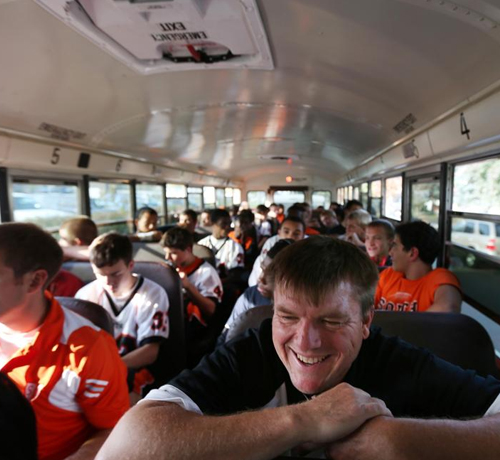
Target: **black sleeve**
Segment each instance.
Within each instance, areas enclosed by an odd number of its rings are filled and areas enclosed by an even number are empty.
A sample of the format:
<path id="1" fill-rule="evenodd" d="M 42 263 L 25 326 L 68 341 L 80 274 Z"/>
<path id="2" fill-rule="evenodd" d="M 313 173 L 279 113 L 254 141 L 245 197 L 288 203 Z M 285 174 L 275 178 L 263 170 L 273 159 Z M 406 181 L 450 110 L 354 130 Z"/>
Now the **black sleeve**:
<path id="1" fill-rule="evenodd" d="M 464 370 L 437 357 L 427 350 L 415 347 L 397 338 L 386 338 L 376 331 L 365 342 L 359 355 L 348 374 L 346 380 L 353 385 L 363 389 L 373 396 L 384 400 L 394 416 L 406 416 L 422 418 L 438 417 L 465 418 L 481 417 L 487 411 L 500 392 L 500 382 L 492 377 L 484 378 L 469 370 Z"/>
<path id="2" fill-rule="evenodd" d="M 192 370 L 185 370 L 169 383 L 183 391 L 199 406 L 203 413 L 223 415 L 245 410 L 260 408 L 269 402 L 273 397 L 276 391 L 285 380 L 286 372 L 274 349 L 271 336 L 271 320 L 266 320 L 259 330 L 251 330 L 218 348 L 215 352 L 207 356 Z"/>

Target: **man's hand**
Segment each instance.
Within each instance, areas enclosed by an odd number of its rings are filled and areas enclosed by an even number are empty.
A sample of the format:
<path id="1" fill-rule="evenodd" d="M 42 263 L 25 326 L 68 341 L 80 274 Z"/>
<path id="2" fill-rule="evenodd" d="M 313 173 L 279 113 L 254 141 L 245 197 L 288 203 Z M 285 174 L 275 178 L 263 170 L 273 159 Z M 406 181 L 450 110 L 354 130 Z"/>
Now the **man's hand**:
<path id="1" fill-rule="evenodd" d="M 303 420 L 304 429 L 308 431 L 307 436 L 308 442 L 321 445 L 334 442 L 343 439 L 355 431 L 368 420 L 381 415 L 392 416 L 390 410 L 386 407 L 384 402 L 376 398 L 372 398 L 369 394 L 346 383 L 342 383 L 305 403 L 295 406 Z"/>
<path id="2" fill-rule="evenodd" d="M 187 275 L 184 272 L 180 271 L 177 267 L 177 271 L 181 280 L 182 286 L 183 288 L 187 289 L 190 285 L 191 284 L 189 280 Z"/>

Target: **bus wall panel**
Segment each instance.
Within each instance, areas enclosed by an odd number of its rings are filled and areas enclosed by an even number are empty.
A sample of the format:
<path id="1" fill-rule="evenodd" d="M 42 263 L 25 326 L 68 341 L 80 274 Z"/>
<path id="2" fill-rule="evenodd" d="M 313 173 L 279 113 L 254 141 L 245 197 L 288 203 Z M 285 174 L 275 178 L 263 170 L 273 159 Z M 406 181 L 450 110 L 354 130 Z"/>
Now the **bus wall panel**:
<path id="1" fill-rule="evenodd" d="M 0 136 L 0 165 L 4 166 L 4 163 L 7 158 L 10 145 L 10 138 Z"/>

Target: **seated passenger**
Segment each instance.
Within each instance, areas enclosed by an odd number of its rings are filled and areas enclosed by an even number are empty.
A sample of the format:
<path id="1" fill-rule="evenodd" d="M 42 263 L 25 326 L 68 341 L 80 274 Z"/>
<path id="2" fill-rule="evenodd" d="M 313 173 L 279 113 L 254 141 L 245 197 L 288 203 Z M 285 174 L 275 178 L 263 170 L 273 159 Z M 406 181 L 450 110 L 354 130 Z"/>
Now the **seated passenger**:
<path id="1" fill-rule="evenodd" d="M 88 261 L 89 259 L 88 247 L 97 236 L 98 234 L 98 229 L 94 221 L 87 217 L 77 217 L 68 220 L 63 223 L 59 230 L 60 240 L 59 238 L 59 243 L 63 250 L 64 260 L 79 260 Z"/>
<path id="2" fill-rule="evenodd" d="M 267 253 L 261 263 L 261 272 L 256 285 L 248 287 L 243 294 L 238 299 L 224 328 L 223 335 L 225 336 L 236 320 L 242 313 L 256 307 L 266 305 L 272 305 L 273 301 L 273 288 L 271 283 L 266 279 L 265 270 L 270 264 L 276 255 L 283 249 L 296 241 L 292 239 L 280 239 Z"/>
<path id="3" fill-rule="evenodd" d="M 365 242 L 366 250 L 371 260 L 375 262 L 378 267 L 387 267 L 392 265 L 392 261 L 389 252 L 393 244 L 395 233 L 394 226 L 388 221 L 383 219 L 379 219 L 368 224 L 365 231 Z"/>
<path id="4" fill-rule="evenodd" d="M 120 359 L 112 337 L 79 315 L 63 308 L 44 288 L 58 271 L 62 261 L 62 249 L 53 237 L 33 224 L 15 223 L 0 224 L 0 369 L 11 378 L 33 407 L 37 421 L 39 460 L 57 460 L 64 459 L 77 452 L 82 459 L 92 459 L 110 430 L 129 407 L 126 379 L 126 369 Z M 2 431 L 2 440 L 5 441 L 6 432 Z"/>
<path id="5" fill-rule="evenodd" d="M 379 272 L 367 255 L 350 244 L 326 236 L 316 236 L 293 244 L 276 256 L 268 270 L 274 277 L 274 316 L 256 328 L 217 349 L 194 369 L 185 371 L 162 387 L 149 393 L 145 400 L 130 410 L 117 425 L 98 455 L 97 460 L 124 458 L 146 460 L 159 458 L 180 459 L 211 458 L 271 459 L 293 449 L 318 449 L 330 458 L 355 460 L 448 459 L 472 460 L 497 458 L 500 447 L 500 382 L 491 376 L 484 378 L 439 359 L 426 350 L 412 346 L 396 338 L 385 338 L 378 328 L 370 329 L 373 316 L 373 296 Z"/>
<path id="6" fill-rule="evenodd" d="M 214 267 L 207 262 L 194 256 L 192 251 L 193 245 L 193 239 L 191 233 L 185 229 L 178 227 L 170 230 L 162 237 L 161 244 L 165 249 L 166 259 L 173 263 L 179 273 L 185 293 L 187 326 L 186 330 L 189 361 L 191 363 L 208 351 L 200 348 L 208 333 L 207 327 L 218 306 L 222 299 L 222 284 L 218 274 Z"/>
<path id="7" fill-rule="evenodd" d="M 328 235 L 333 235 L 337 236 L 345 233 L 345 229 L 340 225 L 338 220 L 334 212 L 330 210 L 325 210 L 320 213 L 320 218 L 322 226 L 321 233 Z"/>
<path id="8" fill-rule="evenodd" d="M 204 231 L 200 233 L 197 231 L 198 225 L 198 214 L 194 210 L 190 209 L 186 209 L 180 214 L 179 219 L 178 226 L 187 229 L 193 238 L 194 242 L 196 242 L 205 237 L 208 234 Z"/>
<path id="9" fill-rule="evenodd" d="M 419 312 L 427 311 L 432 312 L 460 312 L 462 299 L 459 282 L 455 275 L 445 268 L 432 269 L 432 265 L 438 255 L 441 248 L 438 232 L 430 225 L 420 221 L 400 224 L 396 229 L 395 239 L 390 252 L 393 266 L 383 271 L 380 275 L 375 298 L 375 308 L 380 309 Z"/>
<path id="10" fill-rule="evenodd" d="M 351 243 L 365 250 L 365 230 L 367 226 L 372 220 L 371 216 L 368 212 L 361 209 L 351 212 L 345 220 L 344 218 L 344 224 L 346 228 L 346 234 L 339 236 L 340 239 Z"/>
<path id="11" fill-rule="evenodd" d="M 90 261 L 97 280 L 85 285 L 75 297 L 99 304 L 111 315 L 114 325 L 114 335 L 123 361 L 129 370 L 129 376 L 135 374 L 134 379 L 129 379 L 131 388 L 140 395 L 142 387 L 153 383 L 156 372 L 152 366 L 157 359 L 161 342 L 169 336 L 169 327 L 168 314 L 169 302 L 165 289 L 155 282 L 133 273 L 132 245 L 128 237 L 111 231 L 100 236 L 90 245 Z"/>
<path id="12" fill-rule="evenodd" d="M 158 212 L 152 208 L 146 206 L 141 208 L 137 211 L 136 218 L 134 222 L 136 227 L 136 233 L 130 236 L 130 241 L 158 242 L 162 236 L 162 232 L 157 229 L 158 223 Z"/>
<path id="13" fill-rule="evenodd" d="M 242 210 L 239 214 L 235 216 L 234 223 L 234 230 L 227 235 L 234 241 L 242 246 L 244 250 L 244 267 L 250 271 L 256 258 L 257 258 L 259 251 L 258 245 L 257 230 L 254 224 L 254 215 L 252 211 L 248 210 Z"/>
<path id="14" fill-rule="evenodd" d="M 270 209 L 263 204 L 257 206 L 256 210 L 255 219 L 257 229 L 259 238 L 259 246 L 261 247 L 264 243 L 267 238 L 273 235 L 273 222 L 271 217 L 269 217 Z"/>
<path id="15" fill-rule="evenodd" d="M 214 209 L 211 214 L 212 228 L 212 234 L 200 240 L 198 244 L 208 247 L 214 254 L 216 263 L 216 267 L 221 278 L 226 278 L 230 270 L 237 268 L 244 268 L 244 251 L 242 246 L 231 239 L 228 235 L 231 230 L 231 219 L 229 214 L 226 210 L 218 209 Z"/>
<path id="16" fill-rule="evenodd" d="M 200 218 L 200 224 L 199 229 L 200 233 L 204 233 L 204 234 L 208 235 L 212 233 L 212 227 L 211 214 L 213 210 L 208 209 L 204 209 L 201 213 Z"/>
<path id="17" fill-rule="evenodd" d="M 268 239 L 264 245 L 260 254 L 254 262 L 253 268 L 248 280 L 248 285 L 252 287 L 256 285 L 262 270 L 262 263 L 269 250 L 276 244 L 278 240 L 285 239 L 291 239 L 295 241 L 298 241 L 303 239 L 305 235 L 305 224 L 299 217 L 287 216 L 283 221 L 278 231 L 278 234 Z"/>
<path id="18" fill-rule="evenodd" d="M 316 235 L 320 235 L 319 228 L 320 223 L 313 220 L 313 212 L 309 203 L 305 202 L 301 203 L 297 203 L 294 205 L 302 208 L 304 213 L 303 217 L 306 227 L 305 234 L 309 236 Z M 318 229 L 316 226 L 314 225 L 318 225 Z"/>

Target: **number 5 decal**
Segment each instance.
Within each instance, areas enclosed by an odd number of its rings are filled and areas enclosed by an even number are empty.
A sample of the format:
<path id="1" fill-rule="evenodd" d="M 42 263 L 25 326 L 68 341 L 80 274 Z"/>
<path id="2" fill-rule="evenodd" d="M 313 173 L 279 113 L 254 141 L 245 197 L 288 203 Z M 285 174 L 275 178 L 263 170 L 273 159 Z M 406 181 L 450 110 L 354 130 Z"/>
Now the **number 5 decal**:
<path id="1" fill-rule="evenodd" d="M 60 160 L 60 148 L 54 148 L 51 158 L 50 162 L 54 165 L 58 164 Z"/>

